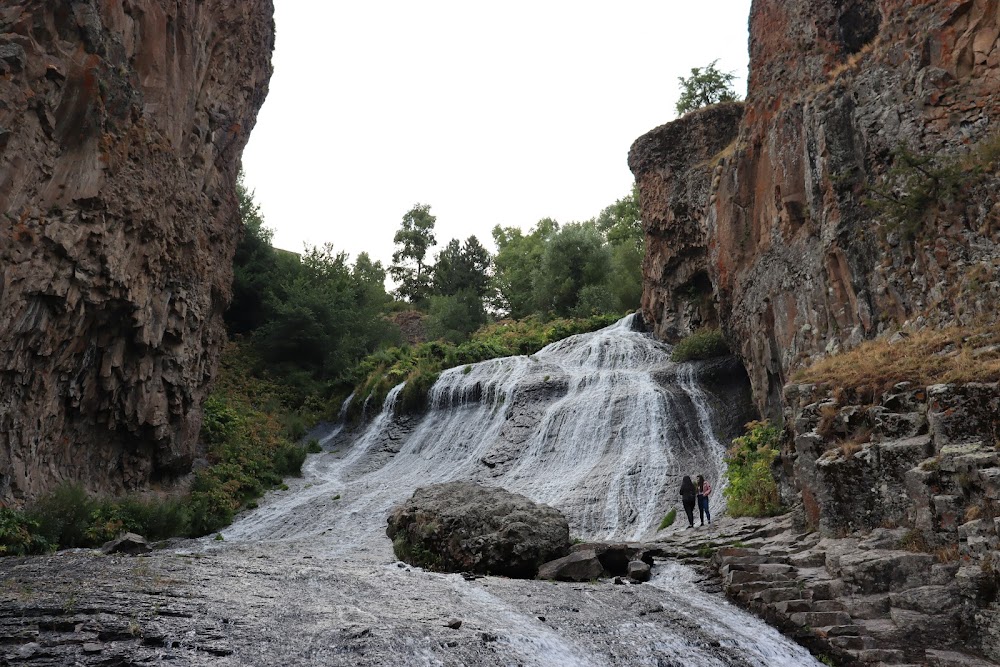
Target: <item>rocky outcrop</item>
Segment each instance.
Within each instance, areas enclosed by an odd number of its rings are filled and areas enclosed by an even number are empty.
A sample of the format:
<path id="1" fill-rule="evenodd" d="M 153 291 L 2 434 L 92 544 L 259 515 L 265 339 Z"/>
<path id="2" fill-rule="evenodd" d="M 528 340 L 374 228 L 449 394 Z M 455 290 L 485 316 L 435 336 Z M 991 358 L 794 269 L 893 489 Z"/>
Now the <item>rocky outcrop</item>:
<path id="1" fill-rule="evenodd" d="M 637 543 L 584 542 L 573 545 L 568 555 L 543 564 L 539 569 L 537 577 L 541 579 L 565 581 L 588 581 L 603 577 L 629 577 L 636 581 L 648 581 L 650 577 L 650 570 L 654 557 L 663 555 L 661 548 L 657 544 Z"/>
<path id="2" fill-rule="evenodd" d="M 0 478 L 0 501 L 32 497 L 67 479 L 104 492 L 136 488 L 188 472 L 197 449 L 202 404 L 225 338 L 221 316 L 230 296 L 231 260 L 239 233 L 235 184 L 242 151 L 268 88 L 273 37 L 272 0 L 209 0 L 45 3 L 13 1 L 0 8 Z"/>
<path id="3" fill-rule="evenodd" d="M 393 510 L 388 520 L 387 536 L 392 540 L 397 557 L 412 564 L 442 571 L 480 573 L 522 578 L 534 578 L 540 565 L 563 555 L 569 550 L 569 523 L 558 510 L 502 489 L 465 482 L 450 482 L 417 489 L 407 502 Z"/>
<path id="4" fill-rule="evenodd" d="M 995 119 L 1000 113 L 1000 4 L 995 0 L 849 0 L 833 3 L 810 0 L 754 0 L 750 21 L 750 79 L 745 106 L 707 108 L 651 132 L 634 143 L 628 161 L 638 184 L 648 244 L 643 311 L 661 337 L 674 338 L 717 319 L 747 366 L 759 407 L 773 418 L 782 415 L 782 388 L 793 371 L 821 355 L 851 347 L 894 327 L 994 321 L 993 303 L 1000 297 L 1000 206 Z"/>

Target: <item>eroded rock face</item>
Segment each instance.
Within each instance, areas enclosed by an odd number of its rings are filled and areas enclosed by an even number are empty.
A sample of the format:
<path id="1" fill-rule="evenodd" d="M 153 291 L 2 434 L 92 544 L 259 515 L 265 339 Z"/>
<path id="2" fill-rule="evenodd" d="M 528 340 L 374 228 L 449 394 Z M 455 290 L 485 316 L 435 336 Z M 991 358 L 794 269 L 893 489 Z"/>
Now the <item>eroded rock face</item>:
<path id="1" fill-rule="evenodd" d="M 643 311 L 662 337 L 681 336 L 715 315 L 746 362 L 758 405 L 773 418 L 781 414 L 781 388 L 794 370 L 823 354 L 850 347 L 898 325 L 941 325 L 996 317 L 991 305 L 1000 297 L 1000 204 L 995 160 L 982 157 L 996 144 L 994 119 L 1000 114 L 1000 4 L 995 0 L 850 0 L 834 3 L 811 0 L 754 0 L 750 21 L 750 83 L 736 142 L 725 107 L 703 110 L 653 131 L 635 142 L 629 160 L 639 186 L 648 243 Z M 867 203 L 876 187 L 892 193 L 890 167 L 899 163 L 900 143 L 918 156 L 935 158 L 941 164 L 980 164 L 987 172 L 977 182 L 966 178 L 959 197 L 938 197 L 911 219 L 902 221 Z"/>
<path id="2" fill-rule="evenodd" d="M 81 481 L 93 490 L 114 491 L 139 487 L 189 471 L 197 447 L 201 405 L 225 338 L 221 315 L 229 300 L 232 256 L 239 232 L 235 186 L 241 153 L 267 91 L 273 36 L 272 1 L 207 0 L 43 3 L 13 1 L 0 8 L 0 392 L 0 501 L 16 500 L 37 495 L 64 480 Z"/>
<path id="3" fill-rule="evenodd" d="M 387 536 L 393 541 L 397 557 L 413 564 L 443 571 L 470 572 L 528 578 L 535 576 L 541 564 L 564 555 L 570 547 L 568 521 L 558 510 L 496 487 L 488 487 L 466 482 L 453 482 L 418 488 L 407 502 L 393 510 L 388 520 Z"/>

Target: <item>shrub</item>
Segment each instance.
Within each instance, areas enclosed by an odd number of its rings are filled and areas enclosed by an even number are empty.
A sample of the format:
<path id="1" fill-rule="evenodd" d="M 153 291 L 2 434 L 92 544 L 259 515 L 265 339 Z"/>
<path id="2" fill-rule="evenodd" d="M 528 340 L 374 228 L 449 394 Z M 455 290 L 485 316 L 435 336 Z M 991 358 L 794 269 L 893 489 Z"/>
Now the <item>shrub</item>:
<path id="1" fill-rule="evenodd" d="M 40 525 L 21 512 L 8 508 L 0 508 L 0 556 L 7 555 L 22 555 L 40 553 L 50 549 L 50 543 L 39 533 Z"/>
<path id="2" fill-rule="evenodd" d="M 87 546 L 91 541 L 86 534 L 90 524 L 90 516 L 95 508 L 95 503 L 80 484 L 64 484 L 39 499 L 26 510 L 27 517 L 38 525 L 38 534 L 50 544 L 62 547 L 74 547 Z"/>
<path id="3" fill-rule="evenodd" d="M 781 511 L 777 485 L 771 470 L 772 464 L 777 457 L 781 434 L 778 428 L 767 423 L 755 421 L 747 424 L 747 434 L 735 439 L 725 459 L 727 465 L 726 472 L 727 486 L 723 492 L 730 515 L 759 517 L 775 515 Z"/>
<path id="4" fill-rule="evenodd" d="M 701 329 L 678 342 L 672 350 L 671 359 L 675 362 L 682 362 L 707 359 L 726 355 L 731 352 L 720 329 Z"/>
<path id="5" fill-rule="evenodd" d="M 676 508 L 673 508 L 667 513 L 659 525 L 657 530 L 659 531 L 663 530 L 672 525 L 675 521 L 677 514 Z"/>

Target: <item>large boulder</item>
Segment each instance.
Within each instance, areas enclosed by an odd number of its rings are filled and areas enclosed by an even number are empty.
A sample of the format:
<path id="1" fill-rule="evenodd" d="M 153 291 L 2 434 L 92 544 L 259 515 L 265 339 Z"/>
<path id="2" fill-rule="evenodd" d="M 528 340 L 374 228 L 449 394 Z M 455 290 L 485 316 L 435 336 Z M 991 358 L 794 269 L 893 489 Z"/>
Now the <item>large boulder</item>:
<path id="1" fill-rule="evenodd" d="M 558 510 L 502 489 L 463 482 L 453 482 L 418 488 L 411 498 L 393 510 L 388 520 L 387 536 L 392 539 L 396 557 L 411 564 L 439 571 L 483 573 L 522 578 L 534 577 L 542 563 L 567 554 L 570 545 L 568 521 Z"/>

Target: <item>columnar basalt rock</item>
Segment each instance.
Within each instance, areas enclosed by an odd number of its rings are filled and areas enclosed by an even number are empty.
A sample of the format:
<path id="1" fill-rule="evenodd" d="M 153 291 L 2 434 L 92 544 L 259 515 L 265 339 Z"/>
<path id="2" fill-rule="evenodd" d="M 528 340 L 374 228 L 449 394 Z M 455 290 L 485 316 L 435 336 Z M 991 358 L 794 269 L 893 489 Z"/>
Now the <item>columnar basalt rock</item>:
<path id="1" fill-rule="evenodd" d="M 272 0 L 201 0 L 103 2 L 83 0 L 70 3 L 6 2 L 0 10 L 0 386 L 0 501 L 28 499 L 65 480 L 80 481 L 93 490 L 120 492 L 188 472 L 197 449 L 201 405 L 225 339 L 221 316 L 229 300 L 232 257 L 239 233 L 235 184 L 243 149 L 267 90 L 274 33 Z"/>
<path id="2" fill-rule="evenodd" d="M 705 142 L 703 126 L 721 112 L 709 108 L 652 131 L 634 144 L 629 160 L 640 188 L 649 249 L 645 265 L 644 313 L 662 337 L 679 337 L 703 322 L 711 308 L 692 309 L 681 296 L 712 297 L 719 322 L 746 362 L 759 407 L 772 418 L 781 416 L 781 389 L 794 370 L 827 353 L 848 348 L 897 326 L 963 323 L 996 318 L 992 305 L 1000 296 L 1000 207 L 995 120 L 1000 114 L 1000 3 L 995 0 L 849 0 L 833 3 L 810 0 L 754 0 L 750 21 L 750 73 L 748 93 L 735 144 L 728 146 L 731 130 L 718 129 Z M 908 220 L 890 214 L 871 200 L 904 198 L 903 176 L 890 170 L 903 165 L 900 146 L 941 166 L 958 166 L 957 196 L 939 188 Z M 649 145 L 661 144 L 669 136 L 670 149 L 651 155 Z"/>

